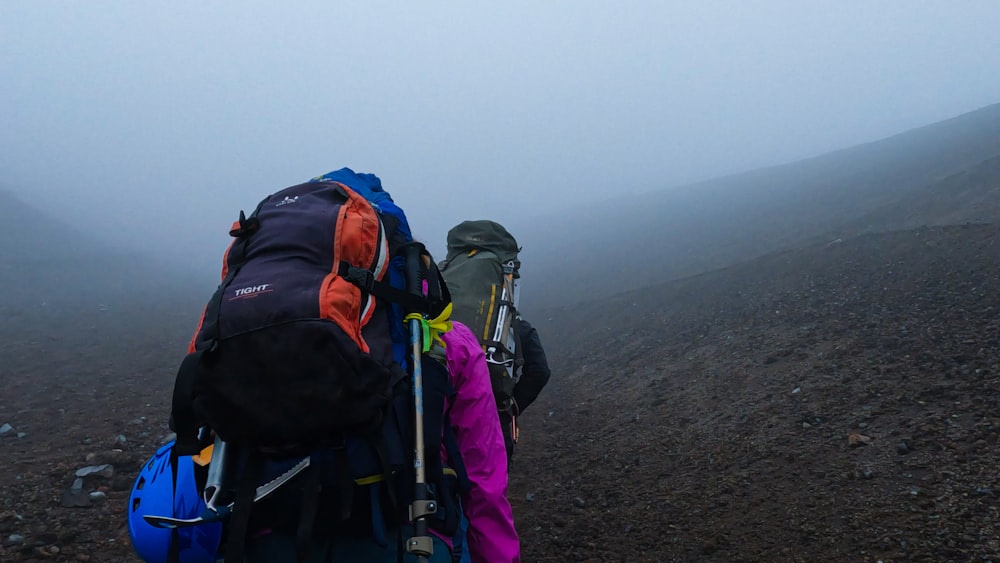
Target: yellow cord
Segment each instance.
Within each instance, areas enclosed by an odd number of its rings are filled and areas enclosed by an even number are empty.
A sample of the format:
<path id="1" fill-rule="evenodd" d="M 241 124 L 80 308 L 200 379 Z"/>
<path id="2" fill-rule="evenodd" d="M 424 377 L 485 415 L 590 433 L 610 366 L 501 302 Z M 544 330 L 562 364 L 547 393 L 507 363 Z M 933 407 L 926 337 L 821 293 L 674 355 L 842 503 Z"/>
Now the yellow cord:
<path id="1" fill-rule="evenodd" d="M 409 321 L 416 320 L 420 321 L 422 330 L 422 352 L 428 353 L 435 342 L 445 348 L 445 343 L 440 335 L 448 332 L 453 329 L 453 324 L 450 318 L 452 311 L 452 305 L 450 302 L 444 309 L 440 315 L 430 320 L 425 319 L 422 314 L 416 313 L 408 314 L 403 321 Z"/>

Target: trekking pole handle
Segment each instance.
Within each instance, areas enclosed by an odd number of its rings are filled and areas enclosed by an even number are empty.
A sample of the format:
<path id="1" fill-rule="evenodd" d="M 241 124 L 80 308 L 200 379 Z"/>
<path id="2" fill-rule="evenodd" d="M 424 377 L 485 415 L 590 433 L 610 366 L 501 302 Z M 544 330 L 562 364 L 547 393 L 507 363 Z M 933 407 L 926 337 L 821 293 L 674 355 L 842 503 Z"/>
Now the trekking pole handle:
<path id="1" fill-rule="evenodd" d="M 422 244 L 413 241 L 404 247 L 406 285 L 409 292 L 417 296 L 423 297 L 423 286 L 422 265 L 423 253 L 424 248 Z"/>

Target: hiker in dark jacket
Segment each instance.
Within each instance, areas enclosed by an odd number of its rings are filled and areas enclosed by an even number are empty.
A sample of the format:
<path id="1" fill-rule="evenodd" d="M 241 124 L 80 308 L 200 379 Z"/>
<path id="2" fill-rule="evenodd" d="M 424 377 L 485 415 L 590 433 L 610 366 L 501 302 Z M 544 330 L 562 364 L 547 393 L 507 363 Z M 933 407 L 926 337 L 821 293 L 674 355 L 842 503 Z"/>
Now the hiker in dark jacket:
<path id="1" fill-rule="evenodd" d="M 472 328 L 486 354 L 484 364 L 488 362 L 494 399 L 505 445 L 508 470 L 517 438 L 517 418 L 537 397 L 550 378 L 550 369 L 537 331 L 517 314 L 519 266 L 518 255 L 520 248 L 513 236 L 500 224 L 490 220 L 466 220 L 449 230 L 447 240 L 448 255 L 439 267 L 451 294 L 453 307 L 452 318 Z M 465 544 L 466 519 L 462 518 L 459 531 L 453 539 L 457 560 L 463 563 L 470 562 L 470 553 Z"/>
<path id="2" fill-rule="evenodd" d="M 447 258 L 438 265 L 442 275 L 449 288 L 453 302 L 452 319 L 463 322 L 477 335 L 489 361 L 494 394 L 504 438 L 509 465 L 518 438 L 517 419 L 536 398 L 549 380 L 550 370 L 537 331 L 518 314 L 520 246 L 505 226 L 491 220 L 465 220 L 449 230 L 447 237 Z"/>
<path id="3" fill-rule="evenodd" d="M 517 418 L 533 403 L 550 379 L 551 371 L 537 331 L 530 323 L 519 316 L 516 321 L 518 341 L 523 359 L 519 381 L 514 389 L 513 395 L 514 403 L 512 412 L 499 411 L 500 418 L 507 452 L 508 464 L 512 458 L 513 447 L 517 437 Z"/>

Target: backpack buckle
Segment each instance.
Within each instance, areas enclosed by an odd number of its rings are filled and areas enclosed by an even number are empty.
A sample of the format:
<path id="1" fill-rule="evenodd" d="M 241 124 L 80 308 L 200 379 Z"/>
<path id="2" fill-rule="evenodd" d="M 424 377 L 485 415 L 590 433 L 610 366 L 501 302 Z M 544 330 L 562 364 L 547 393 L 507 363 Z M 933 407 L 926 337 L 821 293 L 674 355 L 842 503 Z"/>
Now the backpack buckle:
<path id="1" fill-rule="evenodd" d="M 344 279 L 364 290 L 370 294 L 375 286 L 375 276 L 371 271 L 363 268 L 359 268 L 354 266 L 346 265 L 341 274 Z"/>

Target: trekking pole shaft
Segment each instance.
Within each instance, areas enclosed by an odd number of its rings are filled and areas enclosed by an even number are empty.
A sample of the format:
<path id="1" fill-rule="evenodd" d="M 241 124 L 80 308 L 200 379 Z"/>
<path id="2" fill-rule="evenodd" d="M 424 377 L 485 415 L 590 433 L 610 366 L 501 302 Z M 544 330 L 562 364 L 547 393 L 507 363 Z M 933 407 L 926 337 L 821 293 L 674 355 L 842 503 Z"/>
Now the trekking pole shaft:
<path id="1" fill-rule="evenodd" d="M 506 286 L 504 286 L 501 292 L 501 304 L 498 311 L 496 327 L 494 331 L 493 338 L 494 342 L 502 342 L 503 333 L 507 318 L 509 306 L 506 304 L 509 297 L 507 294 Z"/>
<path id="2" fill-rule="evenodd" d="M 410 333 L 413 390 L 415 411 L 415 463 L 417 490 L 417 500 L 427 500 L 422 495 L 422 484 L 426 483 L 424 463 L 423 430 L 423 395 L 421 362 L 422 350 L 422 329 L 421 322 L 417 319 L 411 319 L 409 323 Z M 424 297 L 423 280 L 421 275 L 423 255 L 421 246 L 417 244 L 412 244 L 405 249 L 406 278 L 407 290 L 412 294 L 419 297 Z"/>
<path id="3" fill-rule="evenodd" d="M 423 381 L 421 363 L 423 346 L 422 337 L 423 333 L 421 320 L 413 318 L 409 324 L 410 332 L 415 432 L 414 454 L 415 484 L 414 499 L 410 507 L 410 518 L 413 524 L 414 534 L 407 542 L 406 551 L 414 555 L 420 563 L 426 563 L 433 552 L 433 541 L 428 532 L 427 515 L 437 510 L 435 504 L 429 501 L 426 480 L 424 437 L 423 402 Z M 406 274 L 407 290 L 413 294 L 423 298 L 423 280 L 421 274 L 423 263 L 423 248 L 414 244 L 406 249 Z"/>
<path id="4" fill-rule="evenodd" d="M 425 461 L 427 453 L 424 448 L 423 391 L 423 382 L 421 365 L 422 343 L 422 328 L 419 320 L 411 320 L 410 325 L 413 367 L 414 411 L 414 433 L 415 437 L 414 450 L 415 488 L 414 501 L 410 508 L 411 520 L 413 521 L 414 535 L 408 541 L 407 551 L 415 555 L 419 563 L 426 563 L 433 552 L 432 540 L 428 534 L 428 523 L 426 517 L 428 510 L 435 510 L 428 501 Z"/>
<path id="5" fill-rule="evenodd" d="M 421 329 L 420 322 L 416 320 L 411 320 L 410 325 L 413 366 L 413 382 L 415 413 L 415 434 L 417 438 L 415 445 L 416 462 L 415 460 L 416 480 L 418 485 L 426 483 L 426 479 L 424 463 L 425 455 L 423 440 L 423 385 L 420 359 L 422 354 Z"/>
<path id="6" fill-rule="evenodd" d="M 228 475 L 228 448 L 226 442 L 216 435 L 214 443 L 206 481 L 203 491 L 203 499 L 206 503 L 206 507 L 214 512 L 225 503 L 222 498 L 225 493 L 225 479 Z"/>

